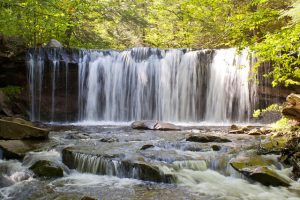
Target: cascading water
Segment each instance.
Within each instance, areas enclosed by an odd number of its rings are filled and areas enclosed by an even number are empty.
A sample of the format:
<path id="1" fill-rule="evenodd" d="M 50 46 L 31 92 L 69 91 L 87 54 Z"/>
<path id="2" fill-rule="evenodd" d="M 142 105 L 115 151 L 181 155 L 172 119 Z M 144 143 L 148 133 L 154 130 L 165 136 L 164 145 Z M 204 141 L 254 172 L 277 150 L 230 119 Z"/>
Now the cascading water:
<path id="1" fill-rule="evenodd" d="M 28 52 L 29 82 L 31 95 L 31 120 L 66 121 L 67 112 L 79 117 L 72 120 L 109 121 L 127 121 L 149 119 L 178 122 L 197 122 L 202 121 L 221 122 L 238 121 L 243 122 L 248 120 L 254 107 L 255 86 L 249 79 L 251 63 L 246 50 L 238 56 L 235 49 L 210 50 L 193 50 L 181 49 L 163 50 L 152 48 L 135 48 L 119 52 L 110 50 L 105 51 L 89 50 L 79 50 L 71 52 L 65 49 L 33 49 Z M 69 74 L 69 63 L 75 63 L 77 71 L 76 79 Z M 49 70 L 47 65 L 51 66 L 52 83 L 50 84 L 44 80 Z M 46 99 L 47 94 L 41 94 L 51 87 L 51 101 Z M 77 86 L 77 92 L 71 91 L 72 82 Z M 77 104 L 73 110 L 68 110 L 71 104 Z M 64 77 L 61 73 L 65 73 L 65 81 L 58 81 Z M 51 115 L 50 120 L 43 112 Z M 51 110 L 44 108 L 51 104 Z"/>

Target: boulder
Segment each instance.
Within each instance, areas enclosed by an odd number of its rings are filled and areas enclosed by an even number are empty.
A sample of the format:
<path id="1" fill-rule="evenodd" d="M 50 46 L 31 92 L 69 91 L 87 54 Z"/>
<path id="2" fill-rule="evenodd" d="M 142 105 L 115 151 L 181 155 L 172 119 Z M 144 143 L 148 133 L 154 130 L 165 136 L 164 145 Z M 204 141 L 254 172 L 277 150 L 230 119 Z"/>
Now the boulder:
<path id="1" fill-rule="evenodd" d="M 195 142 L 206 143 L 213 142 L 222 143 L 226 142 L 230 142 L 232 141 L 226 138 L 222 138 L 217 136 L 209 135 L 191 135 L 193 136 L 188 136 L 188 138 L 186 138 L 186 141 Z"/>
<path id="2" fill-rule="evenodd" d="M 158 122 L 156 121 L 136 121 L 132 123 L 131 126 L 134 129 L 151 130 L 154 130 L 155 126 Z"/>
<path id="3" fill-rule="evenodd" d="M 211 147 L 213 151 L 220 151 L 221 150 L 221 146 L 217 145 L 212 145 Z"/>
<path id="4" fill-rule="evenodd" d="M 255 181 L 262 183 L 263 185 L 270 186 L 289 186 L 292 181 L 292 180 L 279 174 L 267 166 L 271 164 L 270 162 L 272 161 L 267 161 L 263 160 L 259 157 L 242 157 L 244 158 L 239 158 L 234 160 L 230 162 L 230 164 L 233 168 L 247 177 Z"/>
<path id="5" fill-rule="evenodd" d="M 238 125 L 232 124 L 230 128 L 232 130 L 238 130 L 240 128 L 237 126 Z"/>
<path id="6" fill-rule="evenodd" d="M 3 139 L 11 140 L 28 139 L 47 139 L 48 137 L 49 130 L 35 127 L 31 125 L 24 123 L 17 122 L 0 119 L 0 138 Z"/>
<path id="7" fill-rule="evenodd" d="M 158 130 L 167 131 L 176 130 L 180 130 L 176 125 L 169 123 L 157 121 L 145 120 L 143 121 L 136 121 L 131 124 L 131 127 L 134 129 L 151 130 Z"/>
<path id="8" fill-rule="evenodd" d="M 23 159 L 26 154 L 27 153 L 31 151 L 40 151 L 49 149 L 54 146 L 58 144 L 55 140 L 0 140 L 0 149 L 2 149 L 3 153 L 3 157 L 7 159 Z"/>
<path id="9" fill-rule="evenodd" d="M 175 125 L 170 123 L 160 122 L 159 122 L 155 125 L 154 129 L 157 130 L 169 131 L 170 129 L 170 131 L 175 130 L 181 130 Z"/>
<path id="10" fill-rule="evenodd" d="M 60 42 L 55 39 L 51 39 L 46 46 L 46 47 L 51 48 L 62 48 L 63 46 Z"/>
<path id="11" fill-rule="evenodd" d="M 284 106 L 282 112 L 282 114 L 288 118 L 298 120 L 296 121 L 300 122 L 300 94 L 296 94 L 292 93 L 293 94 L 288 95 L 287 100 L 287 102 Z"/>
<path id="12" fill-rule="evenodd" d="M 50 178 L 61 177 L 63 176 L 63 169 L 59 166 L 53 162 L 52 162 L 48 160 L 40 160 L 36 162 L 35 162 L 29 169 L 33 171 L 36 176 L 41 177 L 46 177 Z"/>

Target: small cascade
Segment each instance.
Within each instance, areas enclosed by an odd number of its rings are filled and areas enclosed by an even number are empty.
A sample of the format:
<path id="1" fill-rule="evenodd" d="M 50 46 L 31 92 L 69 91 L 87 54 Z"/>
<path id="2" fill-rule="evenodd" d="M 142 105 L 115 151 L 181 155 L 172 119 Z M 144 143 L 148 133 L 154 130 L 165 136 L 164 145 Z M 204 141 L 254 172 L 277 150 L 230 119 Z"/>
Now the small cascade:
<path id="1" fill-rule="evenodd" d="M 67 152 L 63 152 L 63 161 L 69 168 L 78 170 L 80 172 L 97 174 L 102 175 L 116 176 L 120 178 L 132 178 L 142 180 L 158 182 L 164 182 L 169 183 L 172 181 L 172 177 L 164 173 L 156 166 L 148 164 L 142 162 L 118 159 L 109 156 L 95 155 L 77 152 L 73 153 Z"/>
<path id="2" fill-rule="evenodd" d="M 251 62 L 247 50 L 243 51 L 238 55 L 235 49 L 208 50 L 174 49 L 164 50 L 144 47 L 129 49 L 121 52 L 110 50 L 79 50 L 42 48 L 32 49 L 28 52 L 28 67 L 31 102 L 31 120 L 38 121 L 42 120 L 51 121 L 110 121 L 127 122 L 135 120 L 157 120 L 179 122 L 197 122 L 201 121 L 220 122 L 229 122 L 233 121 L 242 122 L 248 121 L 256 103 L 256 97 L 254 81 L 249 81 Z"/>

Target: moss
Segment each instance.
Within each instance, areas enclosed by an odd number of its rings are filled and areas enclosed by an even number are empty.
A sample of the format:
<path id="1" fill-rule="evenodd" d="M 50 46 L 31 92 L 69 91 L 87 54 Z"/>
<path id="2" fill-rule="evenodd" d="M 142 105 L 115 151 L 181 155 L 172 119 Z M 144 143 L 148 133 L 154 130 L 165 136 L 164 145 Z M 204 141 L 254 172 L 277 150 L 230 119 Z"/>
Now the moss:
<path id="1" fill-rule="evenodd" d="M 17 86 L 5 86 L 7 87 L 0 88 L 0 90 L 4 93 L 9 96 L 14 95 L 19 95 L 21 93 L 22 89 L 21 87 Z"/>
<path id="2" fill-rule="evenodd" d="M 268 112 L 281 112 L 282 108 L 282 106 L 278 104 L 272 104 L 267 107 L 268 108 L 263 109 L 259 109 L 255 110 L 252 116 L 255 118 L 259 118 L 263 113 Z"/>

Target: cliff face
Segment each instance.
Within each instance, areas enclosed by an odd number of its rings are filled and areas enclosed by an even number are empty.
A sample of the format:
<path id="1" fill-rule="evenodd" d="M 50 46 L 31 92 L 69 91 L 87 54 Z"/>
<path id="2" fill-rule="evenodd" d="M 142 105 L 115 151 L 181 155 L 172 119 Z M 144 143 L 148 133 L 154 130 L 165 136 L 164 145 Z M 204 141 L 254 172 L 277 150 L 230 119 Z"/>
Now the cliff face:
<path id="1" fill-rule="evenodd" d="M 279 85 L 275 87 L 272 87 L 272 82 L 271 78 L 269 78 L 263 77 L 263 75 L 268 73 L 272 70 L 272 66 L 271 63 L 265 63 L 259 68 L 258 72 L 258 76 L 259 84 L 257 87 L 257 91 L 259 99 L 259 105 L 257 105 L 261 108 L 264 108 L 273 103 L 283 103 L 286 99 L 287 96 L 292 93 L 298 93 L 299 95 L 300 90 L 300 86 L 291 85 L 288 87 L 283 86 L 285 85 Z"/>
<path id="2" fill-rule="evenodd" d="M 0 115 L 11 116 L 15 115 L 27 118 L 27 112 L 29 107 L 27 75 L 27 69 L 25 60 L 26 54 L 26 46 L 20 40 L 13 38 L 5 38 L 0 35 L 0 88 L 6 88 L 6 90 L 1 92 L 0 103 L 0 107 L 3 111 L 0 111 Z M 17 87 L 19 92 L 11 91 L 10 92 L 11 88 L 16 88 Z"/>
<path id="3" fill-rule="evenodd" d="M 16 101 L 22 109 L 16 109 L 16 112 L 26 112 L 22 114 L 24 115 L 35 112 L 40 114 L 39 119 L 33 119 L 36 120 L 42 119 L 45 121 L 51 121 L 55 119 L 59 121 L 75 121 L 79 118 L 78 113 L 84 112 L 79 110 L 79 105 L 78 98 L 82 96 L 78 95 L 79 89 L 78 81 L 80 72 L 79 59 L 78 58 L 79 54 L 78 50 L 68 50 L 66 55 L 62 55 L 64 62 L 58 61 L 57 66 L 53 66 L 53 62 L 45 62 L 43 69 L 44 74 L 41 86 L 37 83 L 36 87 L 41 91 L 40 96 L 34 98 L 41 98 L 40 105 L 32 110 L 33 107 L 29 104 L 32 102 L 32 98 L 29 94 L 31 89 L 28 83 L 28 78 L 30 74 L 26 65 L 26 47 L 21 45 L 10 46 L 2 42 L 2 46 L 0 48 L 0 87 L 13 86 L 18 86 L 23 88 L 22 93 L 16 98 L 11 98 L 11 100 Z M 300 93 L 300 87 L 295 86 L 291 86 L 287 88 L 283 86 L 279 86 L 274 89 L 271 85 L 271 80 L 261 76 L 271 70 L 271 65 L 266 62 L 259 70 L 258 78 L 260 83 L 257 87 L 257 95 L 258 99 L 256 108 L 263 108 L 270 104 L 285 101 L 287 95 L 291 93 Z M 55 93 L 53 93 L 53 80 L 55 83 Z M 53 96 L 55 96 L 55 101 L 53 101 Z M 69 60 L 66 64 L 65 60 Z"/>

